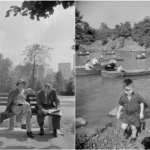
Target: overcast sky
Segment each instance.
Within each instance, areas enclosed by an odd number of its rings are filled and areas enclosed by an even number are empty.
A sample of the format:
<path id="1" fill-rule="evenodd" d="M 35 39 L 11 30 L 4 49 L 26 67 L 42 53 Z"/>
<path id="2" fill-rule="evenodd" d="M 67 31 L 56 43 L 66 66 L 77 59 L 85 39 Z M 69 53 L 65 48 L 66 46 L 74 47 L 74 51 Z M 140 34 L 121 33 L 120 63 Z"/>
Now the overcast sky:
<path id="1" fill-rule="evenodd" d="M 100 27 L 101 22 L 103 22 L 107 24 L 109 28 L 114 28 L 116 24 L 125 23 L 123 22 L 129 21 L 133 24 L 135 22 L 137 22 L 142 21 L 145 16 L 150 16 L 150 1 L 109 1 L 86 2 L 86 1 L 81 2 L 77 1 L 76 4 L 77 8 L 82 12 L 80 13 L 84 15 L 83 20 L 88 22 L 90 25 L 91 26 L 97 29 Z"/>
<path id="2" fill-rule="evenodd" d="M 17 17 L 13 17 L 13 15 L 12 14 L 9 18 L 5 18 L 6 11 L 11 7 L 9 6 L 16 5 L 21 6 L 22 2 L 18 1 L 18 2 L 13 1 L 7 2 L 9 1 L 0 1 L 0 52 L 5 56 L 3 57 L 8 57 L 13 61 L 14 65 L 16 65 L 20 63 L 21 59 L 20 55 L 27 45 L 36 43 L 40 44 L 44 44 L 54 49 L 52 53 L 51 67 L 55 71 L 59 70 L 58 69 L 58 63 L 69 62 L 73 65 L 73 56 L 74 52 L 71 48 L 75 34 L 75 7 L 72 7 L 65 10 L 61 6 L 57 6 L 55 9 L 54 15 L 50 16 L 50 18 L 46 19 L 40 19 L 40 21 L 35 20 L 31 20 L 27 15 L 27 17 L 23 17 L 18 14 Z"/>

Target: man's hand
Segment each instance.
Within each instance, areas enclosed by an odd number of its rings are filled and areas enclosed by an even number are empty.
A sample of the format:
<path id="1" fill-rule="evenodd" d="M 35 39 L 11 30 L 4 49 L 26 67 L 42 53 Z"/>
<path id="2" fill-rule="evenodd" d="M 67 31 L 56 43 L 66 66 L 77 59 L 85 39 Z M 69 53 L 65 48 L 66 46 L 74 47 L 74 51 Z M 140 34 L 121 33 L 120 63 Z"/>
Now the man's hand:
<path id="1" fill-rule="evenodd" d="M 43 109 L 42 108 L 42 112 L 46 115 L 48 113 L 47 110 Z"/>
<path id="2" fill-rule="evenodd" d="M 140 119 L 144 118 L 144 114 L 142 113 L 140 113 Z"/>
<path id="3" fill-rule="evenodd" d="M 120 113 L 117 113 L 117 119 L 120 119 Z"/>

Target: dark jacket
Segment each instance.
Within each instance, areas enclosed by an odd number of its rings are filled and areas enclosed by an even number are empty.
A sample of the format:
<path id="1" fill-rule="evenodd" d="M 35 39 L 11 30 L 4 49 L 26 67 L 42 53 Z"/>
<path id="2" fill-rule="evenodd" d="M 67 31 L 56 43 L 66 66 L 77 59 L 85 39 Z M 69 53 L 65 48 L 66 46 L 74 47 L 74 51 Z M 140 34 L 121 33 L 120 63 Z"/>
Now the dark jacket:
<path id="1" fill-rule="evenodd" d="M 16 89 L 12 90 L 9 94 L 7 103 L 5 112 L 0 113 L 0 123 L 4 122 L 2 121 L 4 120 L 14 116 L 15 115 L 11 110 L 13 102 L 19 93 L 19 91 L 16 87 Z"/>
<path id="2" fill-rule="evenodd" d="M 41 90 L 37 92 L 37 105 L 40 110 L 42 109 L 44 104 L 46 100 L 45 94 L 44 90 Z M 48 96 L 48 100 L 49 99 L 51 103 L 55 104 L 56 108 L 59 108 L 60 106 L 60 102 L 58 98 L 57 99 L 57 94 L 55 89 L 51 89 L 51 91 Z"/>

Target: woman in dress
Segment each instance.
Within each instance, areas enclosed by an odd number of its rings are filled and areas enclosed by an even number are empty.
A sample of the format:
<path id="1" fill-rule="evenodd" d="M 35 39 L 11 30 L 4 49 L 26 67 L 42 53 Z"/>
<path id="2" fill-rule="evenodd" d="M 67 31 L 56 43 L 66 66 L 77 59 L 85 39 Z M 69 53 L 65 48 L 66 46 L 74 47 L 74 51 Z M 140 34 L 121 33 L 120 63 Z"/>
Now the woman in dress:
<path id="1" fill-rule="evenodd" d="M 13 101 L 11 109 L 14 114 L 16 115 L 16 119 L 18 117 L 22 119 L 21 126 L 22 129 L 26 129 L 27 127 L 27 135 L 32 138 L 34 138 L 34 137 L 31 130 L 31 120 L 32 114 L 31 110 L 30 105 L 26 100 L 28 94 L 30 94 L 35 95 L 35 94 L 31 88 L 27 89 L 25 89 L 25 81 L 22 79 L 20 79 L 16 84 L 18 93 L 16 95 Z"/>

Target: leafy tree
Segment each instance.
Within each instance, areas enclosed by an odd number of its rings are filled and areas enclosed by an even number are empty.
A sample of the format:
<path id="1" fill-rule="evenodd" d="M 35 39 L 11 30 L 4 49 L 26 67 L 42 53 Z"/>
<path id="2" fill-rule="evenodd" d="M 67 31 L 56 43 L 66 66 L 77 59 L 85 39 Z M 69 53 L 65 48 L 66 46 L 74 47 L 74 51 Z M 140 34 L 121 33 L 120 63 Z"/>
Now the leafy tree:
<path id="1" fill-rule="evenodd" d="M 0 92 L 2 93 L 9 92 L 12 88 L 14 80 L 13 79 L 13 62 L 8 58 L 4 58 L 2 54 L 0 54 Z"/>
<path id="2" fill-rule="evenodd" d="M 75 1 L 25 1 L 23 2 L 21 7 L 14 5 L 16 6 L 11 6 L 10 8 L 6 13 L 6 17 L 9 17 L 10 15 L 10 13 L 14 13 L 14 17 L 15 16 L 19 13 L 20 13 L 20 15 L 24 16 L 28 16 L 29 14 L 30 18 L 30 19 L 34 20 L 35 16 L 39 22 L 40 18 L 39 20 L 40 17 L 47 18 L 51 15 L 53 15 L 54 11 L 54 8 L 59 5 L 62 5 L 64 9 L 66 9 L 70 7 L 75 5 Z"/>
<path id="3" fill-rule="evenodd" d="M 61 71 L 58 71 L 55 75 L 55 81 L 53 85 L 53 86 L 56 90 L 58 94 L 59 94 L 63 93 L 64 89 L 64 79 Z"/>
<path id="4" fill-rule="evenodd" d="M 25 56 L 24 61 L 25 66 L 27 64 L 33 65 L 32 66 L 32 78 L 31 76 L 32 82 L 32 87 L 34 90 L 34 86 L 35 82 L 34 81 L 35 77 L 35 73 L 36 67 L 37 65 L 48 66 L 48 64 L 46 60 L 50 61 L 51 57 L 50 50 L 51 52 L 52 48 L 46 46 L 46 45 L 32 44 L 34 45 L 30 45 L 26 47 L 25 51 L 23 51 L 23 55 Z"/>
<path id="5" fill-rule="evenodd" d="M 41 80 L 37 80 L 35 84 L 35 90 L 36 92 L 42 89 L 43 89 L 43 82 Z"/>
<path id="6" fill-rule="evenodd" d="M 90 43 L 95 41 L 96 34 L 96 30 L 91 27 L 90 27 L 88 23 L 82 20 L 83 19 L 83 15 L 81 15 L 79 10 L 77 8 L 76 10 L 76 14 L 75 18 L 76 22 L 75 21 L 76 25 L 76 39 L 75 37 L 76 41 L 75 49 L 76 51 L 80 50 L 80 45 L 86 44 L 88 45 L 92 44 Z"/>
<path id="7" fill-rule="evenodd" d="M 65 93 L 64 91 L 65 95 L 71 95 L 69 96 L 74 95 L 74 88 L 75 90 L 74 83 L 74 78 L 71 78 L 65 82 Z"/>

